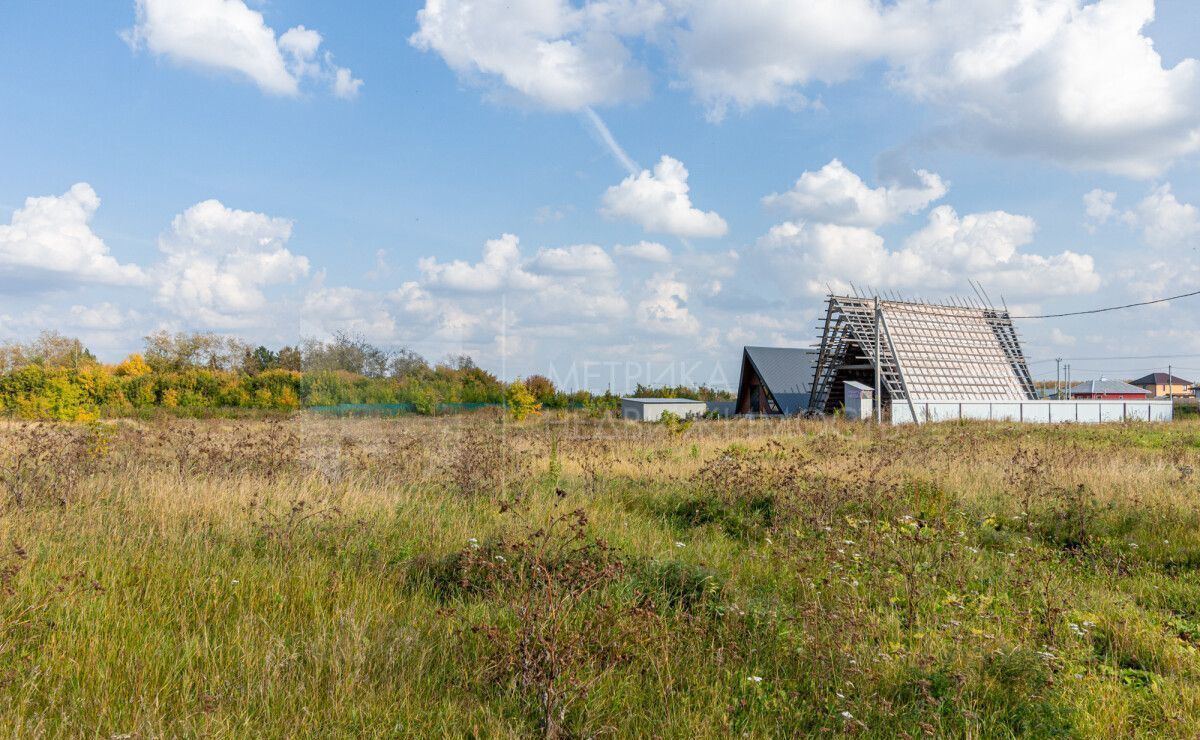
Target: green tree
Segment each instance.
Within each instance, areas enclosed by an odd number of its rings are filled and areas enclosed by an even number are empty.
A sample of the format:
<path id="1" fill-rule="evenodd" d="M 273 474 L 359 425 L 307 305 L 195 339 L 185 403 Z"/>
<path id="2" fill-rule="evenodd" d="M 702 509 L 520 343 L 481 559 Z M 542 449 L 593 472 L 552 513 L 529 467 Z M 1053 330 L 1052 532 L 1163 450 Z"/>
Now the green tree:
<path id="1" fill-rule="evenodd" d="M 242 363 L 244 372 L 250 375 L 256 375 L 262 372 L 280 367 L 280 356 L 266 347 L 261 345 L 252 350 L 247 349 Z"/>

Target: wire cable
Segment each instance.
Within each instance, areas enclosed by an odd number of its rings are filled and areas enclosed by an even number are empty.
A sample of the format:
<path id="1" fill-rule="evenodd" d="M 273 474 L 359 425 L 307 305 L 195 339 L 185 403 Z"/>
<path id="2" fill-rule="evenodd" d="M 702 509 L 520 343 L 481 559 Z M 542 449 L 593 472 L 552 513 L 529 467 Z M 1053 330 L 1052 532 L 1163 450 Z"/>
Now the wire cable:
<path id="1" fill-rule="evenodd" d="M 1152 355 L 1130 356 L 1076 357 L 1062 357 L 1062 361 L 1076 362 L 1080 361 L 1089 362 L 1116 360 L 1135 360 L 1168 359 L 1193 358 L 1200 357 L 1200 354 L 1175 354 L 1173 355 Z M 1055 362 L 1057 358 L 1044 358 L 1046 359 L 1035 360 L 1026 364 L 1038 364 Z"/>
<path id="2" fill-rule="evenodd" d="M 1072 312 L 1042 315 L 1010 316 L 1011 319 L 1041 319 L 1066 317 L 1100 313 L 1167 302 L 1174 300 L 1200 295 L 1200 290 L 1183 294 L 1147 301 L 1103 308 Z"/>

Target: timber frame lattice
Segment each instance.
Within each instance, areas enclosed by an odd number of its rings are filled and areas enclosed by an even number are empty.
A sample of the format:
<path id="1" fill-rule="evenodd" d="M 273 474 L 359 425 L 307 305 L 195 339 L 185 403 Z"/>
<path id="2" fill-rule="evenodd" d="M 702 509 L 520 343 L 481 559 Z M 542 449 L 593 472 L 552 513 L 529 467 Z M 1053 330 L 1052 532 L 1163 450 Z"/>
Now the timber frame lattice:
<path id="1" fill-rule="evenodd" d="M 964 299 L 947 305 L 863 296 L 829 295 L 816 368 L 809 411 L 829 413 L 840 397 L 841 380 L 863 378 L 865 373 L 874 373 L 877 350 L 881 396 L 894 402 L 918 400 L 1033 400 L 1037 394 L 1009 311 Z"/>

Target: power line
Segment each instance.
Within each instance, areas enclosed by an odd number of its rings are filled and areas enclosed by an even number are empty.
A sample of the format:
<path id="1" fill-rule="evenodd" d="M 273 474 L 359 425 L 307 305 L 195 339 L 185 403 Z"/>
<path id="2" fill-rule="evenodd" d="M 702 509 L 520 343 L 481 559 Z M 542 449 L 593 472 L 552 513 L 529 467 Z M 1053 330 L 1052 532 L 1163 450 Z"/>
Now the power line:
<path id="1" fill-rule="evenodd" d="M 1080 357 L 1072 358 L 1064 357 L 1063 360 L 1069 360 L 1073 362 L 1080 361 L 1088 362 L 1093 361 L 1124 360 L 1178 359 L 1195 358 L 1200 357 L 1200 354 L 1179 354 L 1175 355 L 1159 355 L 1125 356 L 1089 357 Z M 1038 364 L 1050 362 L 1055 362 L 1058 358 L 1047 358 L 1026 363 L 1029 364 Z"/>
<path id="2" fill-rule="evenodd" d="M 1072 312 L 1042 315 L 1009 316 L 1013 319 L 1041 319 L 1067 317 L 1100 313 L 1167 302 L 1174 300 L 1200 295 L 1200 290 L 1183 294 L 1147 301 L 1103 308 Z"/>

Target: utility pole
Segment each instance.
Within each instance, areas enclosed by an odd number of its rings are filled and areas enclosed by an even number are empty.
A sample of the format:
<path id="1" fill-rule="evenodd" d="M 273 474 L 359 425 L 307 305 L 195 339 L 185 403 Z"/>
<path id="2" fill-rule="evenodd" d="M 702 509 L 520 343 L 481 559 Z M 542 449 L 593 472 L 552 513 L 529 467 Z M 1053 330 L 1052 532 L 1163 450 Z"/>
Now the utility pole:
<path id="1" fill-rule="evenodd" d="M 875 419 L 877 424 L 882 424 L 882 404 L 881 381 L 881 350 L 882 310 L 878 295 L 876 295 L 874 301 L 875 326 L 874 361 L 874 397 Z"/>
<path id="2" fill-rule="evenodd" d="M 1065 389 L 1067 400 L 1071 400 L 1071 367 L 1069 363 L 1065 367 Z"/>
<path id="3" fill-rule="evenodd" d="M 1061 400 L 1061 380 L 1062 358 L 1058 357 L 1056 360 L 1056 377 L 1055 396 L 1055 400 Z"/>
<path id="4" fill-rule="evenodd" d="M 1172 370 L 1173 366 L 1169 364 L 1168 369 L 1168 377 L 1169 399 L 1173 402 L 1173 394 L 1174 378 Z"/>

